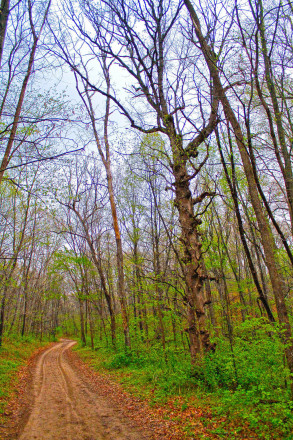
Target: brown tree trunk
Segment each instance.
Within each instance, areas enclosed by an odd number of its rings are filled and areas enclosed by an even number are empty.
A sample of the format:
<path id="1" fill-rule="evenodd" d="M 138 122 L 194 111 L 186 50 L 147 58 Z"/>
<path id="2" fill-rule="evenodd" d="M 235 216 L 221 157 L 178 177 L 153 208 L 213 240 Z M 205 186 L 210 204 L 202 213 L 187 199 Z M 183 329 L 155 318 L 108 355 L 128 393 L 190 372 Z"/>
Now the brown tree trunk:
<path id="1" fill-rule="evenodd" d="M 137 297 L 136 295 L 137 303 L 137 310 L 139 322 L 139 328 L 142 335 L 143 332 L 143 318 L 141 302 L 141 296 L 143 292 L 141 284 L 141 276 L 139 267 L 138 250 L 138 244 L 136 239 L 133 244 L 133 255 L 135 268 L 135 272 L 136 284 L 135 288 L 137 291 Z"/>
<path id="2" fill-rule="evenodd" d="M 175 178 L 175 203 L 179 213 L 179 218 L 181 229 L 181 241 L 183 245 L 184 257 L 183 256 L 186 286 L 186 298 L 188 327 L 187 331 L 189 335 L 190 343 L 190 349 L 192 362 L 195 363 L 199 353 L 213 349 L 213 346 L 210 341 L 210 336 L 206 324 L 206 319 L 204 306 L 205 302 L 203 284 L 206 277 L 202 265 L 201 239 L 198 229 L 200 222 L 195 218 L 192 197 L 190 189 L 190 177 L 188 174 L 186 164 L 188 156 L 183 153 L 182 139 L 175 134 L 173 120 L 167 124 L 173 155 L 173 174 Z"/>
<path id="3" fill-rule="evenodd" d="M 79 296 L 78 301 L 79 305 L 80 321 L 80 330 L 81 338 L 83 345 L 86 345 L 85 325 L 84 318 L 84 302 Z"/>
<path id="4" fill-rule="evenodd" d="M 230 141 L 230 137 L 229 135 L 230 149 L 230 157 L 232 172 L 232 180 L 230 177 L 228 170 L 221 147 L 219 135 L 217 129 L 216 132 L 217 140 L 218 144 L 218 148 L 220 155 L 226 178 L 233 201 L 236 216 L 238 225 L 239 232 L 241 240 L 245 253 L 252 276 L 261 301 L 266 311 L 268 318 L 273 323 L 275 320 L 267 300 L 267 297 L 265 296 L 260 284 L 255 266 L 252 259 L 251 253 L 248 246 L 246 238 L 242 219 L 240 211 L 238 197 L 237 192 L 236 179 L 235 166 L 233 156 L 232 146 Z"/>
<path id="5" fill-rule="evenodd" d="M 92 313 L 92 305 L 90 302 L 88 306 L 89 324 L 90 331 L 91 347 L 93 351 L 94 349 L 94 329 Z"/>
<path id="6" fill-rule="evenodd" d="M 204 263 L 203 261 L 203 269 L 206 277 L 204 287 L 205 285 L 205 305 L 208 307 L 209 315 L 212 327 L 217 335 L 217 322 L 214 309 L 213 302 L 210 280 Z"/>
<path id="7" fill-rule="evenodd" d="M 126 301 L 125 286 L 124 275 L 122 242 L 121 238 L 119 225 L 118 221 L 116 205 L 114 196 L 113 181 L 110 165 L 110 157 L 105 165 L 107 177 L 109 196 L 111 207 L 112 217 L 115 236 L 116 243 L 117 259 L 118 281 L 118 290 L 121 307 L 122 318 L 125 343 L 126 347 L 130 347 L 129 323 L 128 318 Z"/>
<path id="8" fill-rule="evenodd" d="M 7 26 L 9 14 L 9 6 L 10 0 L 1 0 L 0 15 L 0 69 L 1 67 L 2 55 L 3 53 L 5 37 Z"/>

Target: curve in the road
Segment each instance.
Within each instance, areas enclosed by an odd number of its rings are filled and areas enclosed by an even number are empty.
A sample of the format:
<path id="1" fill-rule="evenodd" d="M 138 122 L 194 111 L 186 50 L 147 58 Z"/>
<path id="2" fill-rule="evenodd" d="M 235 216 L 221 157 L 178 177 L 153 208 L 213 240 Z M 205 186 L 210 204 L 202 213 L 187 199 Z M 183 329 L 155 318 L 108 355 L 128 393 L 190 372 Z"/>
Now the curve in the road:
<path id="1" fill-rule="evenodd" d="M 64 353 L 74 345 L 75 341 L 64 340 L 45 351 L 40 357 L 37 363 L 33 389 L 34 397 L 34 403 L 28 420 L 18 440 L 148 440 L 147 436 L 135 429 L 127 419 L 107 400 L 91 388 L 89 383 L 82 379 L 82 374 L 73 368 Z"/>

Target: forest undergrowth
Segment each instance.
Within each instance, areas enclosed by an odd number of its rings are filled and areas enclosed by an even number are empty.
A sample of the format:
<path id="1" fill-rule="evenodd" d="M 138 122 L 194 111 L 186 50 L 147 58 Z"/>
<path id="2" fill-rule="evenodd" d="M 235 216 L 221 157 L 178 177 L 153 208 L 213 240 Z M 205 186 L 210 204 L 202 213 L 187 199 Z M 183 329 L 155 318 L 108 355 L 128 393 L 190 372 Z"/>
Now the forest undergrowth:
<path id="1" fill-rule="evenodd" d="M 130 350 L 124 350 L 122 337 L 116 350 L 106 346 L 101 340 L 96 340 L 94 350 L 80 343 L 76 348 L 80 356 L 96 370 L 105 374 L 122 384 L 123 388 L 137 396 L 148 401 L 151 406 L 175 405 L 179 411 L 175 411 L 178 423 L 183 422 L 187 436 L 197 433 L 193 422 L 191 409 L 196 408 L 202 411 L 201 421 L 211 434 L 224 438 L 293 439 L 293 403 L 290 392 L 290 374 L 284 363 L 284 347 L 282 341 L 282 332 L 277 325 L 269 323 L 261 318 L 251 318 L 234 328 L 233 343 L 224 337 L 215 337 L 216 350 L 198 361 L 196 365 L 192 366 L 187 352 L 170 339 L 164 351 L 159 340 L 144 341 L 137 336 Z M 251 437 L 249 433 L 254 433 L 259 437 Z"/>

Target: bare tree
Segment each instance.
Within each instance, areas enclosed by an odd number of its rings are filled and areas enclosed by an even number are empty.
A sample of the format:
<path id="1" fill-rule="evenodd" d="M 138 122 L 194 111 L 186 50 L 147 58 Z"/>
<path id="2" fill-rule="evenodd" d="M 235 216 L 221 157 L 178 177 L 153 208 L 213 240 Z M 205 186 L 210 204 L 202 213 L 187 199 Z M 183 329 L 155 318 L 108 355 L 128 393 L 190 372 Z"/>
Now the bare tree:
<path id="1" fill-rule="evenodd" d="M 113 90 L 104 89 L 87 76 L 80 65 L 70 58 L 63 46 L 59 45 L 62 57 L 68 61 L 72 70 L 86 82 L 89 88 L 112 100 L 128 119 L 133 127 L 145 133 L 161 132 L 166 136 L 170 144 L 171 155 L 169 159 L 169 165 L 173 173 L 174 181 L 171 186 L 175 192 L 175 203 L 178 210 L 182 233 L 181 240 L 184 251 L 183 259 L 185 270 L 187 315 L 189 324 L 188 331 L 193 363 L 201 350 L 210 350 L 212 346 L 205 323 L 204 297 L 202 288 L 206 275 L 201 264 L 202 256 L 199 226 L 201 222 L 195 215 L 190 183 L 198 174 L 206 162 L 208 155 L 195 165 L 194 160 L 198 154 L 198 147 L 208 139 L 217 122 L 217 114 L 218 100 L 212 85 L 207 81 L 207 95 L 202 97 L 198 105 L 203 119 L 198 118 L 198 125 L 192 125 L 189 115 L 195 109 L 190 104 L 186 105 L 184 98 L 186 92 L 189 88 L 192 75 L 186 79 L 190 65 L 185 61 L 191 47 L 182 45 L 174 55 L 180 61 L 176 65 L 177 72 L 174 80 L 168 79 L 175 77 L 169 71 L 167 53 L 170 58 L 171 42 L 178 28 L 177 21 L 182 5 L 175 6 L 170 0 L 158 3 L 152 1 L 132 3 L 119 1 L 101 2 L 98 7 L 89 2 L 80 2 L 85 14 L 92 27 L 92 33 L 88 32 L 82 24 L 78 15 L 71 8 L 71 16 L 83 40 L 88 42 L 95 51 L 113 61 L 128 73 L 135 83 L 128 91 L 132 97 L 132 104 L 143 102 L 150 116 L 143 125 L 137 113 L 130 109 L 118 98 Z M 184 140 L 183 130 L 186 124 L 194 131 L 189 137 L 189 141 Z M 142 38 L 143 31 L 146 37 Z"/>

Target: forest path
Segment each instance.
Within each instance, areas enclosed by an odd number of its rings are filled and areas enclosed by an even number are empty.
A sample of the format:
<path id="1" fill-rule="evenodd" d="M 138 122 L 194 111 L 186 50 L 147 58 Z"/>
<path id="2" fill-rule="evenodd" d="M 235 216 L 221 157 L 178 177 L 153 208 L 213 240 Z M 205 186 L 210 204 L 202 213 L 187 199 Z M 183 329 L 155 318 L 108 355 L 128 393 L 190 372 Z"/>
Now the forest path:
<path id="1" fill-rule="evenodd" d="M 76 342 L 68 340 L 62 340 L 42 353 L 37 361 L 33 383 L 34 402 L 26 424 L 18 438 L 20 440 L 126 440 L 147 440 L 151 438 L 146 432 L 142 433 L 141 429 L 136 428 L 133 424 L 110 400 L 99 394 L 97 390 L 93 388 L 88 380 L 83 375 L 70 361 L 70 356 L 65 355 Z"/>

